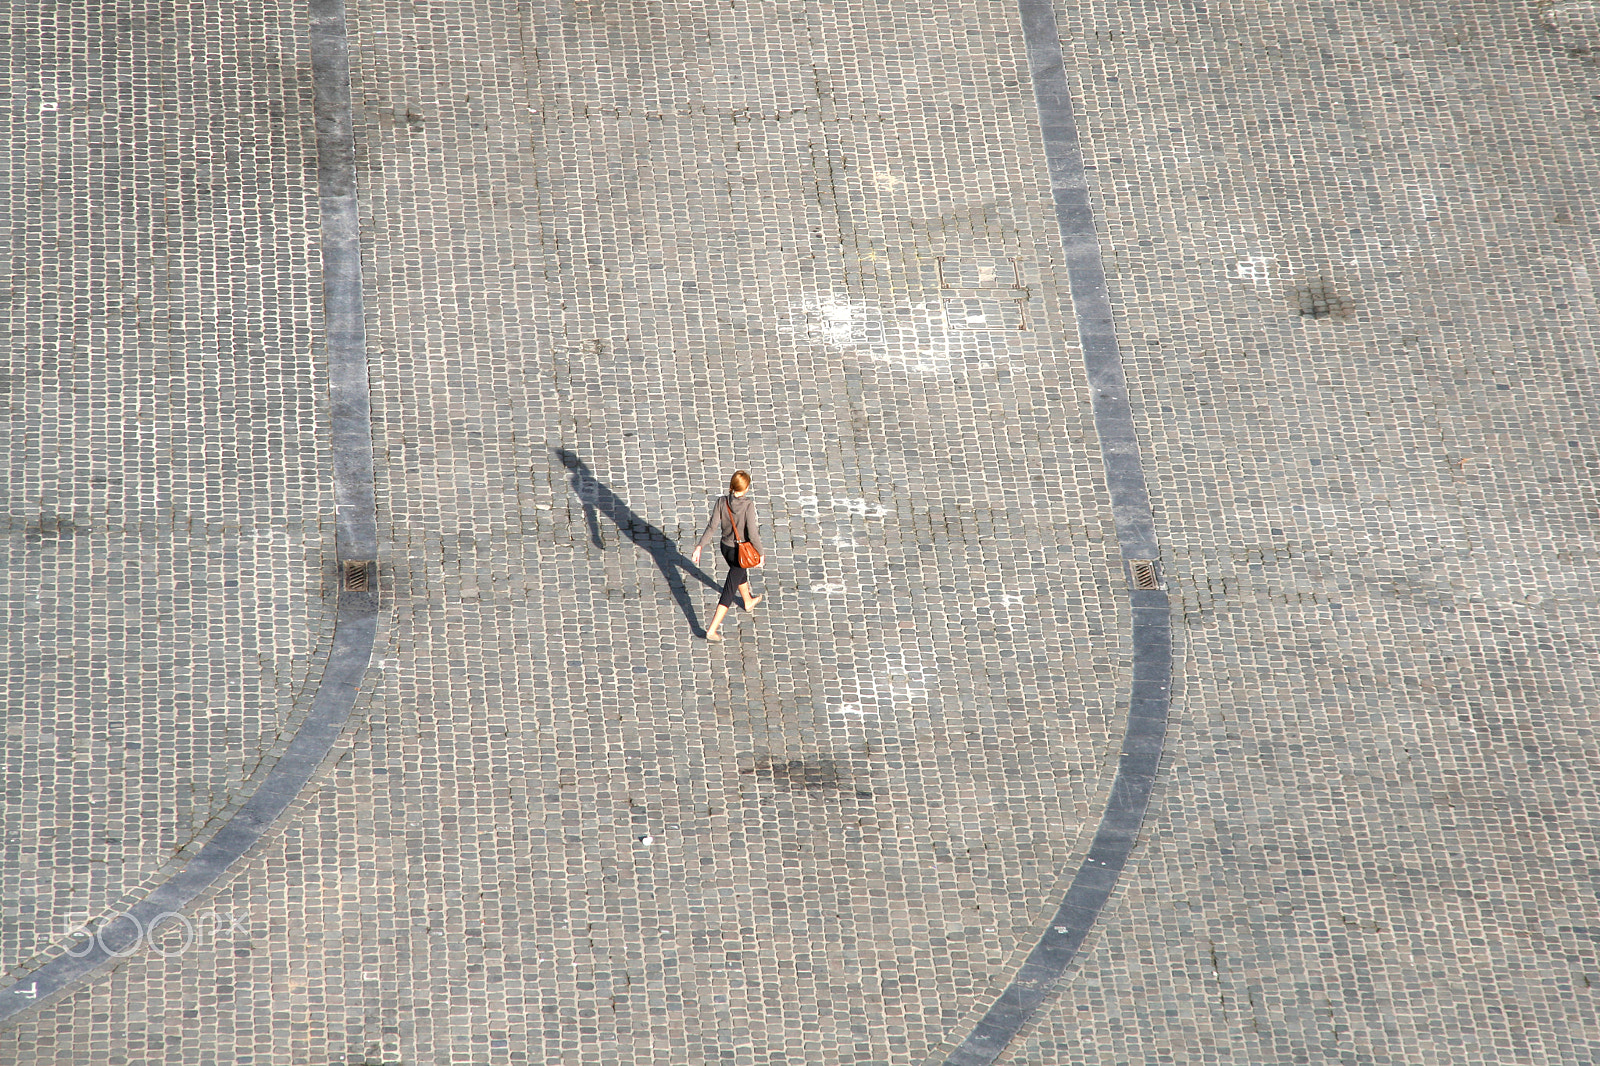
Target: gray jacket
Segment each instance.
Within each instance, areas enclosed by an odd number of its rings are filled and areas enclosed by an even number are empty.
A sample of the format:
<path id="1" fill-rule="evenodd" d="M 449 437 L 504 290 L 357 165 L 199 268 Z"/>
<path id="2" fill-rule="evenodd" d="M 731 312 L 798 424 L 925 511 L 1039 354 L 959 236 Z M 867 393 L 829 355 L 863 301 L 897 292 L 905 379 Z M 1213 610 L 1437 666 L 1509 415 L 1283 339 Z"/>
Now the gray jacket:
<path id="1" fill-rule="evenodd" d="M 732 548 L 737 542 L 734 529 L 729 520 L 729 505 L 738 524 L 738 532 L 764 554 L 760 540 L 753 500 L 748 495 L 741 497 L 728 494 L 719 498 L 713 505 L 708 523 L 698 545 L 702 549 L 708 545 L 717 531 L 721 530 L 721 544 Z"/>

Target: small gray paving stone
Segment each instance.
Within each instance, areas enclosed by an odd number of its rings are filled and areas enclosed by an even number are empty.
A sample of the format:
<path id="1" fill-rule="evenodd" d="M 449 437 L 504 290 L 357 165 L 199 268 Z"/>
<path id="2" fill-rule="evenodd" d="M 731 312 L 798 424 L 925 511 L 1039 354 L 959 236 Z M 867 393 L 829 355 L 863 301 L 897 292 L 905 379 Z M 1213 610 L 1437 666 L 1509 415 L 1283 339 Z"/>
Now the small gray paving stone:
<path id="1" fill-rule="evenodd" d="M 236 878 L 203 904 L 193 945 L 163 939 L 81 993 L 0 1034 L 0 1061 L 24 1063 L 915 1063 L 963 1035 L 1021 964 L 1105 807 L 1124 725 L 1171 690 L 1176 704 L 1150 819 L 1077 963 L 1002 1061 L 1044 1064 L 1193 1062 L 1588 1063 L 1600 1056 L 1595 1007 L 1595 499 L 1593 191 L 1595 66 L 1541 26 L 1537 4 L 1089 5 L 1058 11 L 1114 315 L 1174 614 L 1175 682 L 1134 681 L 1127 600 L 1016 13 L 1009 6 L 372 3 L 351 8 L 384 609 L 377 650 L 337 758 Z M 7 76 L 12 155 L 11 516 L 8 717 L 4 961 L 48 949 L 51 923 L 82 900 L 102 914 L 155 875 L 182 825 L 213 818 L 304 714 L 333 623 L 322 585 L 333 537 L 316 268 L 314 155 L 304 12 L 242 3 L 219 10 L 124 0 L 117 7 L 13 6 Z M 732 466 L 752 468 L 772 550 L 757 616 L 734 615 L 724 647 L 696 642 L 662 568 L 691 543 Z M 1020 263 L 1028 330 L 976 331 L 947 319 L 949 301 L 994 299 L 990 277 L 939 263 Z M 1347 317 L 1301 318 L 1295 289 L 1315 277 L 1351 301 Z M 142 733 L 136 765 L 96 736 L 101 721 Z M 1039 512 L 1018 529 L 1007 506 L 1022 482 Z M 701 622 L 715 595 L 680 567 Z M 195 730 L 201 697 L 229 720 Z"/>

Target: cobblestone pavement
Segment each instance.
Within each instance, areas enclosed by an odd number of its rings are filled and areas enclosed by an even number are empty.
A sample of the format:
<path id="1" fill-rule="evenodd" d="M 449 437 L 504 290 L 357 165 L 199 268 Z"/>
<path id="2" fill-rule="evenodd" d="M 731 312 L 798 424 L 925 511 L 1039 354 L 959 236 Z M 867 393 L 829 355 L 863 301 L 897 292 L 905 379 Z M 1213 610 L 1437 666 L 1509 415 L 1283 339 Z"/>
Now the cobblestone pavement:
<path id="1" fill-rule="evenodd" d="M 0 1063 L 919 1063 L 959 1039 L 1037 935 L 1103 806 L 1128 691 L 1124 602 L 1015 10 L 1005 5 L 551 3 L 450 5 L 390 0 L 351 7 L 386 604 L 375 664 L 340 756 L 182 942 L 177 926 L 88 989 L 0 1033 Z M 1600 1058 L 1596 767 L 1596 321 L 1593 170 L 1600 77 L 1569 4 L 1553 34 L 1534 5 L 1389 3 L 1081 6 L 1059 11 L 1181 642 L 1171 755 L 1143 842 L 1081 958 L 1007 1063 L 1588 1063 Z M 12 156 L 11 631 L 3 961 L 20 973 L 72 910 L 107 914 L 228 801 L 302 705 L 331 621 L 320 597 L 330 506 L 319 429 L 308 58 L 293 11 L 128 4 L 114 16 L 77 8 L 10 53 Z M 722 647 L 697 640 L 716 595 L 684 557 L 729 471 L 750 468 L 771 554 L 754 617 L 735 611 Z"/>
<path id="2" fill-rule="evenodd" d="M 239 801 L 242 788 L 294 732 L 319 678 L 332 621 L 319 567 L 331 544 L 321 422 L 327 383 L 311 352 L 320 324 L 312 309 L 316 189 L 305 182 L 315 151 L 297 20 L 272 6 L 245 2 L 213 10 L 185 5 L 6 4 L 0 112 L 8 148 L 4 224 L 9 246 L 3 294 L 6 503 L 3 544 L 5 651 L 0 959 L 12 973 L 54 952 L 78 923 L 115 912 L 165 878 Z"/>
<path id="3" fill-rule="evenodd" d="M 1100 181 L 1115 304 L 1125 313 L 1125 356 L 1149 436 L 1147 466 L 1186 644 L 1165 795 L 1123 880 L 1126 895 L 1051 1015 L 1012 1048 L 1013 1062 L 1591 1063 L 1600 1060 L 1600 850 L 1597 846 L 1597 539 L 1600 516 L 1594 166 L 1600 147 L 1600 66 L 1542 26 L 1536 4 L 1230 5 L 1225 15 L 1186 14 L 1179 6 L 1093 3 L 1068 11 L 1064 33 Z M 1321 283 L 1347 311 L 1302 318 L 1302 300 Z"/>

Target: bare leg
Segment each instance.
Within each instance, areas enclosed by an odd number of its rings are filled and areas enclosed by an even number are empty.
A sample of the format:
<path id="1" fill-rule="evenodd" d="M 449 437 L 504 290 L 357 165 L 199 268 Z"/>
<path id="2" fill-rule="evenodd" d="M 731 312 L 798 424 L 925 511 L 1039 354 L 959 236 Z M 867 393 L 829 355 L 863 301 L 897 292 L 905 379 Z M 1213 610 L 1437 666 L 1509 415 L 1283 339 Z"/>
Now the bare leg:
<path id="1" fill-rule="evenodd" d="M 712 620 L 707 629 L 707 639 L 712 640 L 721 639 L 719 631 L 721 625 L 729 610 L 729 606 L 719 604 Z"/>
<path id="2" fill-rule="evenodd" d="M 746 610 L 752 612 L 763 598 L 762 596 L 753 596 L 750 585 L 747 581 L 738 587 L 738 592 L 742 599 Z"/>

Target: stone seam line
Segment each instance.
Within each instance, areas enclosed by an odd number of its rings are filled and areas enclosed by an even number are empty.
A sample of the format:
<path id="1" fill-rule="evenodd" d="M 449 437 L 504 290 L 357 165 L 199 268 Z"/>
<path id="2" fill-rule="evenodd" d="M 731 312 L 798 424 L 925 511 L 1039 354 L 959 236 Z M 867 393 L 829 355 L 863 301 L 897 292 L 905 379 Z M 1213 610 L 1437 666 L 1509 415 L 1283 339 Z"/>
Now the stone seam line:
<path id="1" fill-rule="evenodd" d="M 1111 894 L 1135 844 L 1147 810 L 1162 751 L 1169 713 L 1173 646 L 1168 595 L 1163 590 L 1133 590 L 1130 573 L 1133 663 L 1128 721 L 1107 803 L 1087 854 L 1071 880 L 1063 899 L 1014 977 L 960 1044 L 942 1060 L 946 1066 L 988 1066 L 997 1061 L 1074 959 Z M 1092 408 L 1122 559 L 1159 561 L 1159 550 L 1108 293 L 1052 0 L 1018 0 L 1057 220 L 1061 233 L 1072 303 L 1092 399 Z"/>
<path id="2" fill-rule="evenodd" d="M 344 0 L 310 0 L 310 43 L 315 101 L 326 340 L 329 374 L 338 575 L 345 560 L 374 561 L 377 557 L 374 479 L 354 158 L 354 140 Z M 164 916 L 178 913 L 216 886 L 284 813 L 332 749 L 352 708 L 375 642 L 378 601 L 374 581 L 366 592 L 339 591 L 332 648 L 307 718 L 254 793 L 185 866 L 137 903 L 108 920 L 81 955 L 61 954 L 0 990 L 0 1026 L 10 1025 L 35 1009 L 67 995 L 100 969 L 138 952 L 145 931 Z"/>

